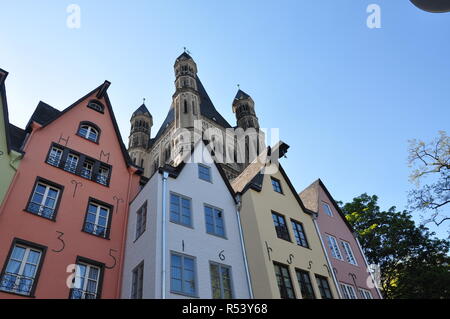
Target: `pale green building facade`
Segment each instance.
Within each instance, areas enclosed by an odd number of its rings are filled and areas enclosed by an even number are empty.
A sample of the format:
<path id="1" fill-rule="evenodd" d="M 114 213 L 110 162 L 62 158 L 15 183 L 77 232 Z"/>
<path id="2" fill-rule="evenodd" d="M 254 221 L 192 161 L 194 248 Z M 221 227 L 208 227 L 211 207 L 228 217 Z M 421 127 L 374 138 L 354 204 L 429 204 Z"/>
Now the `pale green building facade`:
<path id="1" fill-rule="evenodd" d="M 22 155 L 19 144 L 24 134 L 22 130 L 14 126 L 9 123 L 8 110 L 5 86 L 5 80 L 8 74 L 5 70 L 0 69 L 0 204 L 2 203 L 4 198 L 8 191 L 9 187 L 18 168 Z"/>

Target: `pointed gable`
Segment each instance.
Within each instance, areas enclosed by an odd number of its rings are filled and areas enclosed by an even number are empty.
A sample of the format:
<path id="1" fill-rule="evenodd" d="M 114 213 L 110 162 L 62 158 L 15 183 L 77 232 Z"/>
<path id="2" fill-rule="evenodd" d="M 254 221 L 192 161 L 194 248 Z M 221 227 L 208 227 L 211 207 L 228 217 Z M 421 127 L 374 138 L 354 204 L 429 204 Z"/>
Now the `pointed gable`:
<path id="1" fill-rule="evenodd" d="M 319 213 L 320 207 L 320 191 L 323 191 L 326 196 L 332 204 L 335 209 L 338 213 L 340 217 L 345 223 L 348 228 L 352 233 L 354 230 L 347 220 L 344 214 L 321 179 L 318 179 L 300 193 L 299 195 L 306 207 L 308 209 L 316 213 Z"/>
<path id="2" fill-rule="evenodd" d="M 93 100 L 97 100 L 104 103 L 107 109 L 112 122 L 112 125 L 124 160 L 127 166 L 139 169 L 132 161 L 122 139 L 121 135 L 113 110 L 107 91 L 110 85 L 110 81 L 105 81 L 104 83 L 93 90 L 62 111 L 60 111 L 53 107 L 41 101 L 36 108 L 27 125 L 26 130 L 28 132 L 32 131 L 32 122 L 36 123 L 43 127 L 47 127 L 48 126 L 75 108 L 79 106 L 87 107 L 88 103 Z"/>
<path id="3" fill-rule="evenodd" d="M 315 212 L 318 212 L 319 208 L 319 180 L 317 180 L 314 182 L 302 191 L 299 195 L 305 206 L 308 209 Z"/>

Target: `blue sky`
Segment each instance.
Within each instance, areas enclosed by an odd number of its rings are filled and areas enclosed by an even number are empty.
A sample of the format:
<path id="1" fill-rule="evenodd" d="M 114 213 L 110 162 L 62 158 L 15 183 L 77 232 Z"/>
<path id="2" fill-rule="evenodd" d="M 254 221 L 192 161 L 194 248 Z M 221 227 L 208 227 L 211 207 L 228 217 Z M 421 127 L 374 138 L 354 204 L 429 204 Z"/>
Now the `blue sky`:
<path id="1" fill-rule="evenodd" d="M 173 62 L 186 45 L 199 67 L 199 75 L 216 107 L 231 124 L 236 122 L 231 106 L 238 84 L 254 98 L 261 126 L 267 128 L 280 128 L 281 138 L 292 147 L 283 164 L 299 192 L 320 176 L 337 200 L 347 201 L 364 192 L 379 195 L 382 208 L 395 205 L 402 209 L 406 206 L 407 193 L 412 187 L 408 180 L 407 152 L 408 140 L 414 138 L 429 140 L 437 136 L 438 130 L 449 130 L 450 106 L 450 42 L 448 36 L 450 29 L 450 14 L 431 14 L 415 9 L 408 0 L 393 0 L 211 1 L 202 0 L 180 1 L 117 1 L 95 0 L 49 1 L 0 0 L 0 67 L 10 72 L 7 82 L 7 90 L 11 121 L 21 127 L 25 125 L 40 99 L 59 109 L 63 109 L 107 79 L 113 83 L 109 91 L 123 137 L 128 138 L 130 114 L 141 104 L 144 96 L 155 120 L 154 133 L 162 122 L 169 108 L 174 90 Z M 368 29 L 366 7 L 373 2 L 381 7 L 382 29 Z M 81 29 L 70 29 L 66 27 L 67 6 L 74 3 L 81 7 Z M 440 236 L 448 235 L 444 224 L 438 231 Z"/>

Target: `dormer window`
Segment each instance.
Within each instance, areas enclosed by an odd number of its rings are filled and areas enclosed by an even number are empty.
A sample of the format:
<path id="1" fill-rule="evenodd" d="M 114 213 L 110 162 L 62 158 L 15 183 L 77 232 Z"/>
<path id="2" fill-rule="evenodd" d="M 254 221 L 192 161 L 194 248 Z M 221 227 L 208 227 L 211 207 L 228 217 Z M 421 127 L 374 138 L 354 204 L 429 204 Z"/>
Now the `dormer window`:
<path id="1" fill-rule="evenodd" d="M 77 134 L 78 135 L 93 142 L 98 143 L 100 132 L 100 130 L 92 124 L 86 122 L 82 122 L 79 127 Z"/>
<path id="2" fill-rule="evenodd" d="M 92 100 L 94 101 L 90 101 L 87 106 L 92 109 L 98 112 L 103 113 L 104 113 L 104 106 L 98 101 Z"/>

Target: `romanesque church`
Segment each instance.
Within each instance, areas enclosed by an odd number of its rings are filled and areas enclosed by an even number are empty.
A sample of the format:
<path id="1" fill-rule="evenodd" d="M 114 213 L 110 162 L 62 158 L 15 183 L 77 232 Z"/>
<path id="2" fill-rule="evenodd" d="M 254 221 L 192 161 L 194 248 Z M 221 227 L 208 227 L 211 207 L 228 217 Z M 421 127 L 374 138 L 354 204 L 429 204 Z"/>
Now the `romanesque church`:
<path id="1" fill-rule="evenodd" d="M 251 97 L 243 91 L 239 89 L 232 103 L 232 109 L 236 116 L 236 125 L 232 126 L 216 109 L 198 76 L 197 64 L 187 52 L 183 52 L 176 60 L 174 65 L 175 81 L 175 92 L 172 97 L 172 103 L 166 118 L 156 134 L 152 138 L 153 117 L 144 102 L 132 115 L 128 151 L 134 163 L 143 168 L 145 177 L 150 177 L 159 168 L 166 164 L 177 166 L 180 161 L 178 155 L 183 150 L 192 149 L 197 137 L 214 144 L 215 152 L 220 148 L 224 161 L 219 161 L 228 179 L 232 180 L 240 174 L 256 156 L 248 150 L 253 147 L 257 155 L 265 147 L 264 134 L 260 129 L 258 119 L 255 112 L 255 104 Z M 247 132 L 256 132 L 256 138 L 249 138 L 249 133 L 245 138 L 244 147 L 240 147 L 234 131 Z M 177 133 L 181 129 L 191 132 L 191 139 Z M 204 132 L 214 132 L 206 134 Z"/>

